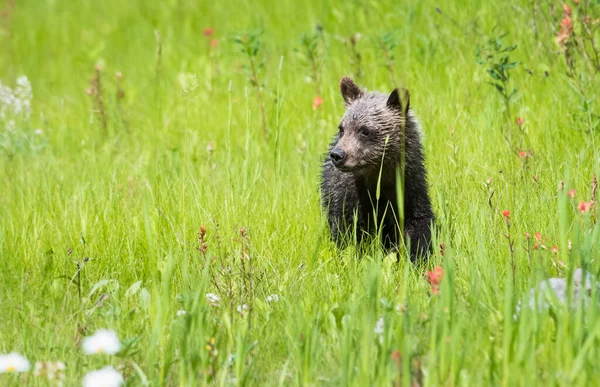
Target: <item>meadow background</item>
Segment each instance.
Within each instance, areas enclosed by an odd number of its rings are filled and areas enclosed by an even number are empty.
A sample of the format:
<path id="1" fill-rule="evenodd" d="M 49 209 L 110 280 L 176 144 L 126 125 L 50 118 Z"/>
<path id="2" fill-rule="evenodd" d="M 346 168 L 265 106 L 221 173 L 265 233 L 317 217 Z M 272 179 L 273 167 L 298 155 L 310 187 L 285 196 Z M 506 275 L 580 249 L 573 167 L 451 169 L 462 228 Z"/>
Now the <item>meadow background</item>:
<path id="1" fill-rule="evenodd" d="M 549 277 L 566 277 L 579 266 L 597 275 L 600 229 L 596 222 L 596 177 L 599 171 L 600 1 L 588 0 L 562 2 L 550 0 L 485 2 L 469 1 L 198 1 L 150 0 L 106 1 L 4 0 L 0 2 L 0 80 L 4 88 L 0 134 L 0 353 L 19 352 L 32 362 L 61 360 L 66 364 L 64 385 L 79 385 L 85 373 L 109 364 L 123 374 L 127 385 L 573 385 L 592 385 L 600 376 L 600 316 L 597 303 L 536 313 L 526 308 L 514 319 L 516 303 L 534 284 Z M 429 262 L 415 266 L 402 257 L 399 263 L 375 247 L 359 258 L 352 248 L 339 252 L 330 240 L 319 204 L 319 165 L 344 111 L 337 83 L 347 74 L 363 87 L 389 92 L 398 85 L 411 90 L 411 104 L 423 127 L 430 187 L 440 231 Z M 79 345 L 99 328 L 114 329 L 124 346 L 117 355 L 84 356 Z M 1 385 L 56 385 L 32 372 L 0 374 Z M 18 112 L 6 94 L 24 75 L 31 84 L 32 98 L 24 91 Z M 518 91 L 507 100 L 490 82 Z"/>

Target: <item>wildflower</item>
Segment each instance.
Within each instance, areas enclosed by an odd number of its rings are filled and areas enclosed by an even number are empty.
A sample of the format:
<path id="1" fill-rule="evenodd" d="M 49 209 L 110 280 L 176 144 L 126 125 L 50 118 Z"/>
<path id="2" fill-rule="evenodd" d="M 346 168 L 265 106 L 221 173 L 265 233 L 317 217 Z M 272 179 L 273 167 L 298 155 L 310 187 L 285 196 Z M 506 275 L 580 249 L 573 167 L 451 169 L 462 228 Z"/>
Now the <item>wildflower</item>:
<path id="1" fill-rule="evenodd" d="M 227 356 L 225 364 L 227 366 L 232 366 L 235 362 L 236 355 L 233 353 L 232 353 Z"/>
<path id="2" fill-rule="evenodd" d="M 532 156 L 532 154 L 530 152 L 521 150 L 522 151 L 518 151 L 518 157 L 522 159 L 527 158 L 533 157 Z"/>
<path id="3" fill-rule="evenodd" d="M 187 312 L 184 310 L 179 310 L 176 312 L 176 316 L 178 317 L 185 316 Z"/>
<path id="4" fill-rule="evenodd" d="M 121 348 L 121 344 L 115 330 L 98 329 L 95 334 L 84 339 L 82 346 L 84 353 L 89 355 L 94 354 L 102 354 L 115 355 Z"/>
<path id="5" fill-rule="evenodd" d="M 214 148 L 212 142 L 208 141 L 210 142 L 207 143 L 206 150 L 209 154 L 213 152 Z"/>
<path id="6" fill-rule="evenodd" d="M 65 364 L 61 361 L 52 362 L 48 361 L 42 362 L 36 362 L 34 368 L 34 375 L 37 376 L 46 378 L 49 380 L 55 380 L 62 381 L 66 378 L 64 372 L 66 368 Z"/>
<path id="7" fill-rule="evenodd" d="M 217 295 L 213 293 L 207 293 L 206 296 L 211 306 L 216 307 L 220 304 L 219 303 L 220 297 Z"/>
<path id="8" fill-rule="evenodd" d="M 43 135 L 43 130 L 39 128 L 35 130 L 34 133 L 34 134 L 39 136 Z"/>
<path id="9" fill-rule="evenodd" d="M 551 250 L 553 254 L 556 254 L 558 251 L 558 246 L 556 245 L 554 245 Z"/>
<path id="10" fill-rule="evenodd" d="M 395 351 L 392 351 L 391 355 L 390 355 L 392 360 L 399 366 L 401 363 L 402 355 L 401 357 L 401 352 L 397 350 L 393 350 Z"/>
<path id="11" fill-rule="evenodd" d="M 323 102 L 323 101 L 322 97 L 318 96 L 317 95 L 313 101 L 313 110 L 316 110 Z"/>
<path id="12" fill-rule="evenodd" d="M 579 6 L 580 0 L 574 0 L 574 2 L 577 6 L 578 4 Z"/>
<path id="13" fill-rule="evenodd" d="M 537 232 L 534 236 L 535 242 L 533 246 L 534 251 L 539 249 L 537 248 L 541 248 L 545 250 L 547 249 L 546 246 L 542 243 L 543 239 L 541 233 Z"/>
<path id="14" fill-rule="evenodd" d="M 374 329 L 374 333 L 380 335 L 382 335 L 384 332 L 384 321 L 383 317 L 380 317 L 378 320 Z"/>
<path id="15" fill-rule="evenodd" d="M 25 357 L 15 352 L 13 352 L 6 355 L 0 355 L 0 374 L 6 373 L 10 373 L 14 372 L 16 373 L 25 372 L 29 371 L 30 367 L 30 362 Z"/>
<path id="16" fill-rule="evenodd" d="M 503 210 L 502 213 L 503 217 L 507 220 L 509 220 L 511 212 L 509 211 L 511 210 Z"/>
<path id="17" fill-rule="evenodd" d="M 531 235 L 527 232 L 524 232 L 524 234 L 527 240 L 531 239 Z"/>
<path id="18" fill-rule="evenodd" d="M 395 310 L 399 313 L 403 313 L 407 310 L 407 306 L 404 304 L 398 304 L 400 305 L 396 305 Z"/>
<path id="19" fill-rule="evenodd" d="M 9 118 L 21 118 L 29 119 L 31 111 L 32 88 L 27 77 L 23 76 L 17 79 L 15 88 L 13 89 L 3 85 L 0 81 L 0 121 Z M 8 120 L 9 128 L 11 123 L 14 124 L 14 120 Z"/>
<path id="20" fill-rule="evenodd" d="M 118 70 L 115 74 L 115 76 L 118 80 L 122 79 L 122 73 L 119 71 Z"/>
<path id="21" fill-rule="evenodd" d="M 206 27 L 203 32 L 203 33 L 205 37 L 209 37 L 213 35 L 214 33 L 214 28 L 210 27 Z"/>
<path id="22" fill-rule="evenodd" d="M 444 272 L 442 268 L 438 266 L 436 266 L 433 271 L 429 271 L 427 274 L 427 278 L 429 283 L 430 283 L 433 294 L 439 294 L 439 286 L 441 282 Z"/>
<path id="23" fill-rule="evenodd" d="M 272 294 L 268 296 L 266 300 L 270 303 L 271 302 L 278 302 L 279 300 L 279 296 L 276 294 Z"/>
<path id="24" fill-rule="evenodd" d="M 83 387 L 120 387 L 124 382 L 122 375 L 111 366 L 107 366 L 101 369 L 89 372 L 84 378 L 83 383 Z"/>
<path id="25" fill-rule="evenodd" d="M 568 194 L 570 198 L 574 198 L 576 195 L 576 190 L 574 189 L 572 189 L 568 191 Z"/>
<path id="26" fill-rule="evenodd" d="M 564 15 L 571 16 L 572 8 L 569 6 L 563 3 L 562 6 L 564 14 Z"/>
<path id="27" fill-rule="evenodd" d="M 566 46 L 573 31 L 573 23 L 568 14 L 565 13 L 564 17 L 561 22 L 560 27 L 561 27 L 559 32 L 555 39 L 558 44 L 563 47 Z"/>
<path id="28" fill-rule="evenodd" d="M 217 39 L 212 39 L 210 43 L 211 47 L 213 48 L 217 48 L 219 44 L 219 40 Z"/>
<path id="29" fill-rule="evenodd" d="M 238 305 L 236 309 L 236 310 L 240 315 L 244 316 L 248 309 L 248 305 L 244 304 L 242 305 Z"/>
<path id="30" fill-rule="evenodd" d="M 587 202 L 580 202 L 578 206 L 578 210 L 579 209 L 581 213 L 585 213 L 590 211 L 593 204 L 593 202 L 589 201 Z"/>
<path id="31" fill-rule="evenodd" d="M 518 117 L 517 119 L 517 123 L 520 127 L 522 125 L 524 121 L 522 117 Z"/>

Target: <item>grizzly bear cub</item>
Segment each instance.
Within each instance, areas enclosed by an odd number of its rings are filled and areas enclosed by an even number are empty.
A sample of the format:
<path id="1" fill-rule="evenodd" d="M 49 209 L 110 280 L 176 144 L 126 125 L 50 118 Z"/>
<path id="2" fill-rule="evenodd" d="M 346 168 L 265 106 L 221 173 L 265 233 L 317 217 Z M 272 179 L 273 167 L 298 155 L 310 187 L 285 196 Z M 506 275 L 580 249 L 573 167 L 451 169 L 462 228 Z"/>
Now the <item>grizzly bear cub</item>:
<path id="1" fill-rule="evenodd" d="M 388 249 L 397 249 L 402 242 L 398 201 L 403 200 L 404 216 L 404 242 L 410 241 L 410 257 L 413 262 L 428 255 L 431 249 L 431 229 L 434 217 L 428 192 L 419 124 L 410 109 L 408 91 L 395 89 L 389 95 L 361 90 L 349 77 L 341 79 L 340 87 L 346 109 L 336 134 L 322 165 L 321 186 L 321 203 L 326 212 L 332 236 L 340 247 L 344 245 L 356 225 L 356 237 L 359 242 L 367 235 L 373 236 L 380 230 L 383 245 Z M 404 176 L 403 198 L 398 198 L 398 176 Z M 400 96 L 403 91 L 406 97 Z"/>

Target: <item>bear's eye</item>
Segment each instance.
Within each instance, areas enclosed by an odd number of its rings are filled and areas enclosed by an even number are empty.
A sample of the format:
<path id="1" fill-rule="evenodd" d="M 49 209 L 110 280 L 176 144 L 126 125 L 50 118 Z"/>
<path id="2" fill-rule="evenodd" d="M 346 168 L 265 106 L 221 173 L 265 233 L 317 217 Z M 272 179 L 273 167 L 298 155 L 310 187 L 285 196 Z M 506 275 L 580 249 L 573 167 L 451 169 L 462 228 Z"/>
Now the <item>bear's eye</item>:
<path id="1" fill-rule="evenodd" d="M 365 127 L 361 127 L 360 132 L 361 136 L 365 137 L 369 137 L 370 133 L 370 131 Z"/>
<path id="2" fill-rule="evenodd" d="M 341 124 L 338 128 L 339 130 L 339 132 L 342 136 L 344 133 L 344 129 Z"/>

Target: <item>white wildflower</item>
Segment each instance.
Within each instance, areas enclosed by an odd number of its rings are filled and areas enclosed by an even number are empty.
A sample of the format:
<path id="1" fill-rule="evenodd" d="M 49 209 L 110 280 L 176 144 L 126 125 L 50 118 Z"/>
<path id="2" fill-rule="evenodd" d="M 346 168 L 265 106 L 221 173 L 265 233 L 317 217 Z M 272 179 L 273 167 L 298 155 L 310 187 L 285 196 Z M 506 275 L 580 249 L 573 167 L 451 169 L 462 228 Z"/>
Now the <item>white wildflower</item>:
<path id="1" fill-rule="evenodd" d="M 215 307 L 219 305 L 219 303 L 220 297 L 217 295 L 213 293 L 207 293 L 206 296 L 210 304 L 210 305 Z"/>
<path id="2" fill-rule="evenodd" d="M 230 353 L 232 354 L 229 354 L 226 360 L 226 362 L 225 366 L 228 367 L 233 365 L 236 357 L 234 353 Z"/>
<path id="3" fill-rule="evenodd" d="M 29 119 L 31 111 L 32 88 L 27 77 L 23 76 L 18 78 L 14 90 L 0 83 L 0 119 L 5 119 L 10 117 L 15 118 L 19 116 L 26 119 Z"/>
<path id="4" fill-rule="evenodd" d="M 52 362 L 48 361 L 41 362 L 36 362 L 34 368 L 34 375 L 37 376 L 46 378 L 49 380 L 55 380 L 62 381 L 66 378 L 64 372 L 66 368 L 65 364 L 61 361 Z"/>
<path id="5" fill-rule="evenodd" d="M 19 372 L 28 372 L 31 366 L 29 360 L 17 353 L 13 352 L 6 355 L 0 355 L 0 374 L 4 373 Z"/>
<path id="6" fill-rule="evenodd" d="M 34 134 L 39 136 L 43 135 L 43 130 L 39 128 L 35 130 L 34 133 Z"/>
<path id="7" fill-rule="evenodd" d="M 378 320 L 374 329 L 374 332 L 377 336 L 378 334 L 379 343 L 382 344 L 383 344 L 384 325 L 384 321 L 383 317 L 380 317 Z"/>
<path id="8" fill-rule="evenodd" d="M 242 305 L 238 305 L 236 309 L 237 312 L 244 316 L 248 310 L 248 305 L 244 304 Z"/>
<path id="9" fill-rule="evenodd" d="M 186 311 L 184 310 L 179 310 L 176 312 L 176 316 L 179 317 L 184 316 L 186 315 Z"/>
<path id="10" fill-rule="evenodd" d="M 115 331 L 103 329 L 99 329 L 95 334 L 84 339 L 82 347 L 85 354 L 105 354 L 112 355 L 117 353 L 121 348 L 121 344 Z"/>
<path id="11" fill-rule="evenodd" d="M 376 325 L 374 329 L 374 333 L 381 336 L 384 332 L 384 321 L 383 317 L 380 317 L 376 324 Z"/>
<path id="12" fill-rule="evenodd" d="M 84 378 L 83 383 L 83 387 L 120 387 L 124 382 L 122 375 L 111 366 L 107 366 L 101 369 L 89 372 Z"/>
<path id="13" fill-rule="evenodd" d="M 279 295 L 275 294 L 272 294 L 268 296 L 266 300 L 267 300 L 268 303 L 274 302 L 278 302 L 279 300 Z"/>

